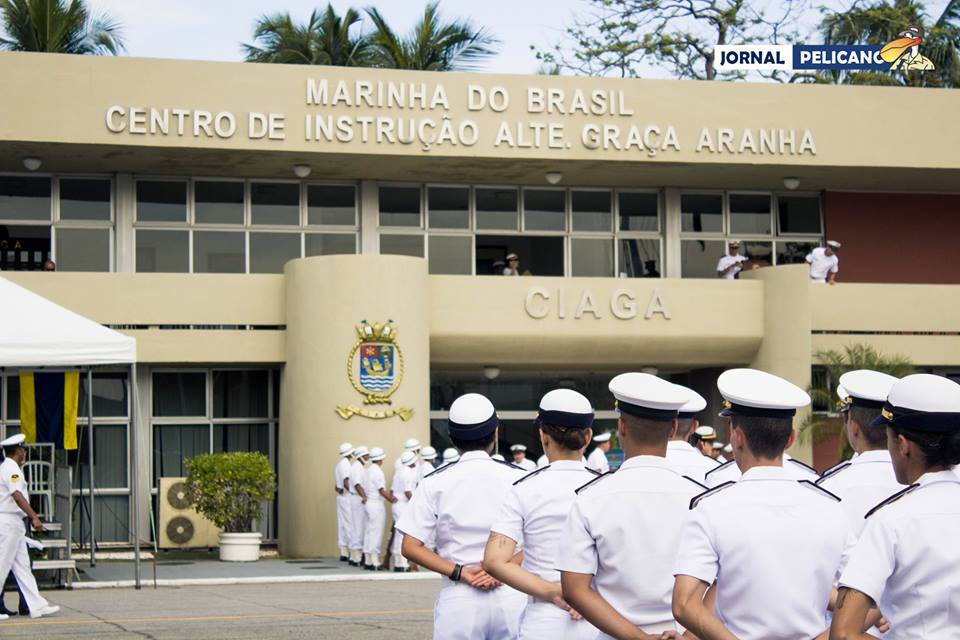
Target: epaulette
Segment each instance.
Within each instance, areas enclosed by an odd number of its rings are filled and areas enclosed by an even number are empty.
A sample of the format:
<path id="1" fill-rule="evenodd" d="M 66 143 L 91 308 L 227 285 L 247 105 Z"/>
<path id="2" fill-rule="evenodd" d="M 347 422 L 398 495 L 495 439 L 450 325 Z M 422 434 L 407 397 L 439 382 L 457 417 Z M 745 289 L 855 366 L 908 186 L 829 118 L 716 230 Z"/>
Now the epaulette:
<path id="1" fill-rule="evenodd" d="M 425 475 L 424 479 L 431 477 L 444 471 L 454 466 L 458 462 L 452 462 L 452 463 L 444 465 Z"/>
<path id="2" fill-rule="evenodd" d="M 519 479 L 512 484 L 515 486 L 536 475 L 550 468 L 550 464 L 543 467 L 530 472 Z"/>
<path id="3" fill-rule="evenodd" d="M 791 457 L 791 458 L 785 460 L 794 463 L 808 470 L 814 474 L 819 475 L 815 468 L 807 464 L 796 459 Z"/>
<path id="4" fill-rule="evenodd" d="M 588 467 L 584 467 L 585 470 L 595 475 L 595 476 L 599 476 L 603 475 L 602 473 L 594 469 Z"/>
<path id="5" fill-rule="evenodd" d="M 490 459 L 494 462 L 522 471 L 527 471 L 527 470 L 511 462 L 506 461 L 502 461 L 491 458 Z"/>
<path id="6" fill-rule="evenodd" d="M 849 467 L 852 464 L 848 461 L 835 465 L 823 473 L 815 482 L 819 485 L 823 481 L 836 475 L 840 472 Z"/>
<path id="7" fill-rule="evenodd" d="M 731 460 L 721 464 L 713 469 L 712 469 L 705 474 L 705 476 L 722 469 L 726 468 L 735 462 L 734 460 Z"/>
<path id="8" fill-rule="evenodd" d="M 883 507 L 894 502 L 921 486 L 919 483 L 915 483 L 890 496 L 872 508 L 865 514 L 864 519 L 868 518 Z"/>
<path id="9" fill-rule="evenodd" d="M 797 481 L 802 485 L 811 487 L 821 493 L 825 496 L 833 499 L 839 502 L 841 501 L 841 498 L 835 494 L 820 486 L 814 482 L 806 479 Z"/>
<path id="10" fill-rule="evenodd" d="M 721 462 L 717 459 L 706 456 L 703 456 L 712 462 L 718 467 L 722 466 L 731 462 L 734 462 L 734 460 L 729 460 L 725 462 Z"/>
<path id="11" fill-rule="evenodd" d="M 592 480 L 576 489 L 575 492 L 577 494 L 608 476 L 613 475 L 616 471 L 609 471 L 599 475 Z"/>
<path id="12" fill-rule="evenodd" d="M 686 475 L 682 475 L 682 477 L 692 482 L 700 487 L 705 490 L 709 490 L 707 486 L 691 477 Z"/>
<path id="13" fill-rule="evenodd" d="M 702 499 L 715 494 L 720 491 L 736 484 L 734 481 L 727 481 L 692 498 L 689 505 L 690 510 L 694 509 Z"/>

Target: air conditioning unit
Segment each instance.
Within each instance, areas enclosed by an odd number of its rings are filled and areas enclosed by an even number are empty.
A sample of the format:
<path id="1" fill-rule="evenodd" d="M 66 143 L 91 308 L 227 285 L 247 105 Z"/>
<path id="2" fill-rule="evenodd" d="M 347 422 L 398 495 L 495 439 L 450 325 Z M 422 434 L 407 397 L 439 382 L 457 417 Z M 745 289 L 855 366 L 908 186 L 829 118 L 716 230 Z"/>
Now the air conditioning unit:
<path id="1" fill-rule="evenodd" d="M 159 548 L 166 549 L 208 548 L 217 547 L 220 530 L 210 521 L 197 513 L 190 505 L 185 496 L 185 478 L 175 477 L 161 477 L 159 481 L 159 513 L 158 524 Z"/>

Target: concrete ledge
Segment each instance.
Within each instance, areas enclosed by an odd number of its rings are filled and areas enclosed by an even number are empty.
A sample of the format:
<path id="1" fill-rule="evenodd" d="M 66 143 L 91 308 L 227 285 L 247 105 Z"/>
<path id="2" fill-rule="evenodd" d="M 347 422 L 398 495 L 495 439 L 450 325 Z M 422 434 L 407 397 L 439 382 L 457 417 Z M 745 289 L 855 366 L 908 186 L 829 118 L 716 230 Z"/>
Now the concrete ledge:
<path id="1" fill-rule="evenodd" d="M 295 576 L 279 576 L 220 578 L 174 579 L 158 579 L 155 584 L 159 587 L 209 586 L 255 584 L 355 582 L 388 581 L 419 581 L 440 579 L 440 575 L 429 571 L 413 573 L 374 573 L 370 575 L 346 574 Z M 74 582 L 71 589 L 93 589 L 132 588 L 136 586 L 134 580 Z M 141 587 L 152 587 L 154 583 L 153 579 L 145 578 L 141 580 Z"/>

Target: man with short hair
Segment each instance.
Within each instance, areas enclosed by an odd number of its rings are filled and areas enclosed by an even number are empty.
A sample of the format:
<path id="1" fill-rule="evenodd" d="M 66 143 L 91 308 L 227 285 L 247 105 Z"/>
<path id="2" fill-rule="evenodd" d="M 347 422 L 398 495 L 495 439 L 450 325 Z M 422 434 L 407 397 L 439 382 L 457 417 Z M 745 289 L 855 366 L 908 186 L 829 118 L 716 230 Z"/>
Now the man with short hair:
<path id="1" fill-rule="evenodd" d="M 700 425 L 693 430 L 689 437 L 689 443 L 703 456 L 712 460 L 712 446 L 717 436 L 715 429 L 711 426 L 707 425 Z"/>
<path id="2" fill-rule="evenodd" d="M 610 469 L 609 462 L 606 456 L 612 445 L 611 440 L 612 435 L 608 432 L 604 432 L 594 435 L 592 441 L 596 446 L 586 458 L 586 466 L 601 473 L 607 473 Z"/>
<path id="3" fill-rule="evenodd" d="M 536 469 L 536 463 L 526 457 L 527 446 L 520 444 L 515 444 L 510 447 L 510 449 L 513 459 L 513 464 L 526 471 L 531 471 Z"/>
<path id="4" fill-rule="evenodd" d="M 717 274 L 719 278 L 726 279 L 735 279 L 743 267 L 743 263 L 748 261 L 747 257 L 739 253 L 741 244 L 739 240 L 730 240 L 728 253 L 721 257 L 718 262 L 717 269 Z"/>
<path id="5" fill-rule="evenodd" d="M 669 463 L 681 474 L 703 484 L 706 473 L 717 466 L 716 461 L 704 455 L 687 441 L 701 427 L 695 416 L 706 408 L 706 400 L 697 392 L 684 386 L 691 399 L 678 412 L 678 427 L 676 432 L 668 443 L 666 457 Z M 713 432 L 712 427 L 705 427 Z"/>
<path id="6" fill-rule="evenodd" d="M 836 275 L 838 272 L 839 259 L 837 253 L 842 246 L 840 242 L 828 240 L 825 247 L 819 247 L 812 250 L 806 257 L 806 262 L 810 265 L 809 270 L 809 275 L 811 282 L 818 283 L 828 283 L 832 285 L 836 284 Z"/>
<path id="7" fill-rule="evenodd" d="M 512 252 L 507 254 L 506 258 L 507 266 L 503 268 L 502 274 L 506 276 L 520 276 L 519 267 L 519 258 L 518 254 Z"/>

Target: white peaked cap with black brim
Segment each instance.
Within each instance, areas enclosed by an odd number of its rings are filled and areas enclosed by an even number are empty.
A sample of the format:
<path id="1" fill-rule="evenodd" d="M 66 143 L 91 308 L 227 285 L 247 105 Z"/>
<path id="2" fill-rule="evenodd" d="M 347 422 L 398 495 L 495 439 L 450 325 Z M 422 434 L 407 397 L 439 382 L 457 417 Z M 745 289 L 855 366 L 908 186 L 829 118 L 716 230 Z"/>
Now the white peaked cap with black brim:
<path id="1" fill-rule="evenodd" d="M 417 453 L 411 450 L 408 450 L 403 453 L 400 458 L 401 465 L 405 466 L 409 466 L 413 464 L 417 457 Z"/>
<path id="2" fill-rule="evenodd" d="M 929 433 L 952 433 L 960 429 L 960 385 L 947 378 L 931 374 L 913 374 L 898 380 L 891 388 L 880 415 L 871 423 L 872 427 L 887 424 L 906 429 Z"/>
<path id="3" fill-rule="evenodd" d="M 845 373 L 840 378 L 838 389 L 838 395 L 842 393 L 841 400 L 843 404 L 841 411 L 846 412 L 850 407 L 855 406 L 873 409 L 882 409 L 892 387 L 899 380 L 895 376 L 871 370 L 862 369 Z"/>
<path id="4" fill-rule="evenodd" d="M 494 407 L 490 400 L 481 394 L 469 393 L 459 397 L 451 404 L 448 414 L 448 425 L 450 437 L 462 441 L 474 441 L 483 439 L 493 433 L 499 424 L 498 418 Z"/>
<path id="5" fill-rule="evenodd" d="M 725 371 L 718 377 L 717 386 L 724 399 L 725 409 L 719 413 L 722 417 L 733 415 L 778 418 L 792 418 L 798 409 L 810 405 L 810 397 L 805 391 L 796 385 L 778 376 L 755 369 L 739 368 Z"/>
<path id="6" fill-rule="evenodd" d="M 689 390 L 648 373 L 631 372 L 621 374 L 613 378 L 608 386 L 617 402 L 616 408 L 620 412 L 646 419 L 662 421 L 670 421 L 676 419 L 679 411 L 690 399 Z"/>
<path id="7" fill-rule="evenodd" d="M 582 394 L 571 389 L 554 389 L 544 395 L 539 404 L 537 422 L 541 425 L 547 425 L 559 427 L 584 429 L 592 427 L 594 416 L 594 411 L 588 399 Z"/>
<path id="8" fill-rule="evenodd" d="M 605 432 L 595 435 L 591 440 L 596 443 L 601 443 L 610 441 L 612 434 L 609 432 Z"/>
<path id="9" fill-rule="evenodd" d="M 700 439 L 705 440 L 714 439 L 718 436 L 715 430 L 712 426 L 703 425 L 698 427 L 694 432 Z"/>
<path id="10" fill-rule="evenodd" d="M 521 444 L 515 444 L 510 447 L 510 451 L 513 452 L 525 452 L 527 451 L 527 447 L 525 445 Z"/>
<path id="11" fill-rule="evenodd" d="M 4 448 L 18 445 L 22 445 L 25 441 L 27 436 L 21 433 L 9 437 L 1 441 L 0 442 L 0 447 Z"/>
<path id="12" fill-rule="evenodd" d="M 498 453 L 491 455 L 491 458 L 500 462 L 505 462 L 506 460 L 504 456 Z"/>
<path id="13" fill-rule="evenodd" d="M 706 400 L 697 392 L 689 388 L 682 385 L 675 385 L 682 388 L 689 396 L 689 400 L 679 409 L 678 416 L 679 419 L 691 419 L 698 413 L 704 410 L 707 404 Z"/>

